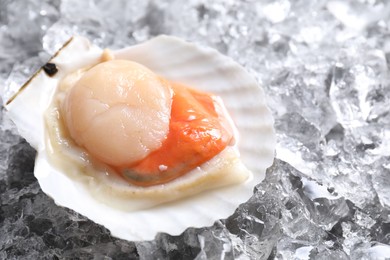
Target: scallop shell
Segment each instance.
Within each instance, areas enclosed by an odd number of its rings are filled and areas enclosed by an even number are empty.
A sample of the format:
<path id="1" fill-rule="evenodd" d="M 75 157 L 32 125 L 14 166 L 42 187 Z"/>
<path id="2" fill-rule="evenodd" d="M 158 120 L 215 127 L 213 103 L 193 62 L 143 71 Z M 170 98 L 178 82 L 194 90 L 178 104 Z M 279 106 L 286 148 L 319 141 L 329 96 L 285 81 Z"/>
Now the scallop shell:
<path id="1" fill-rule="evenodd" d="M 54 199 L 57 204 L 74 210 L 109 229 L 114 236 L 129 240 L 152 240 L 158 232 L 165 232 L 176 236 L 189 227 L 200 227 L 212 225 L 215 220 L 228 217 L 242 203 L 248 200 L 253 193 L 253 187 L 264 179 L 265 171 L 272 163 L 274 157 L 275 141 L 272 116 L 266 105 L 264 92 L 253 77 L 231 59 L 210 48 L 199 46 L 171 36 L 159 36 L 144 43 L 115 51 L 114 56 L 119 59 L 128 59 L 142 64 L 164 77 L 221 96 L 240 134 L 238 144 L 243 162 L 253 173 L 253 178 L 244 183 L 208 191 L 189 198 L 134 212 L 124 212 L 96 201 L 83 185 L 73 180 L 49 164 L 45 150 L 50 149 L 45 142 L 45 124 L 43 115 L 50 103 L 56 87 L 57 80 L 65 75 L 60 71 L 51 78 L 42 70 L 38 71 L 5 106 L 11 118 L 17 126 L 20 134 L 38 151 L 34 173 L 43 191 Z M 74 37 L 50 60 L 65 71 L 67 67 L 75 70 L 97 62 L 103 50 L 89 44 L 84 38 Z"/>

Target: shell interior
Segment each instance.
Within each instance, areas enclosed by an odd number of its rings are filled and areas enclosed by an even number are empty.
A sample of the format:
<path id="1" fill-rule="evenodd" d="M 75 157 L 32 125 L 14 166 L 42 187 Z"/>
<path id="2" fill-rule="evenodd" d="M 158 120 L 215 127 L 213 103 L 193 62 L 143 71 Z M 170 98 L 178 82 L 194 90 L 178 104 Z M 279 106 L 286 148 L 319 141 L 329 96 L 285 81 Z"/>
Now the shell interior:
<path id="1" fill-rule="evenodd" d="M 115 58 L 131 60 L 143 64 L 157 74 L 174 81 L 215 94 L 221 97 L 239 132 L 238 146 L 243 162 L 253 172 L 253 178 L 241 184 L 210 190 L 191 197 L 142 210 L 129 212 L 108 206 L 96 200 L 82 182 L 74 181 L 49 163 L 47 152 L 50 148 L 45 139 L 45 129 L 44 114 L 50 103 L 59 81 L 68 73 L 99 62 L 102 50 L 81 37 L 73 37 L 50 62 L 56 64 L 58 71 L 54 76 L 48 76 L 43 70 L 39 71 L 15 97 L 7 102 L 6 108 L 21 134 L 38 152 L 34 173 L 43 191 L 55 200 L 57 204 L 74 210 L 109 229 L 114 236 L 129 240 L 151 240 L 159 232 L 166 232 L 172 235 L 178 235 L 189 227 L 199 227 L 212 225 L 215 220 L 227 217 L 232 214 L 238 205 L 248 200 L 253 193 L 253 187 L 264 179 L 265 171 L 272 163 L 274 157 L 275 141 L 272 116 L 266 105 L 264 92 L 253 77 L 248 74 L 242 67 L 229 58 L 212 49 L 196 45 L 171 36 L 159 36 L 144 43 L 119 50 L 114 51 Z"/>

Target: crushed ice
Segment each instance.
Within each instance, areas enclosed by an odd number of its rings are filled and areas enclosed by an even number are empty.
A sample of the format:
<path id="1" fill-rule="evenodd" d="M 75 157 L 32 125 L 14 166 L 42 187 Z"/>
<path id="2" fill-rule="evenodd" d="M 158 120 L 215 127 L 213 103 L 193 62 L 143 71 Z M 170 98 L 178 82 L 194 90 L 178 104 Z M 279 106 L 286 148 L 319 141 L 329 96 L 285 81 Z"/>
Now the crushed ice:
<path id="1" fill-rule="evenodd" d="M 185 258 L 202 259 L 384 259 L 390 256 L 390 79 L 389 71 L 390 49 L 390 4 L 385 0 L 356 1 L 320 0 L 232 1 L 152 1 L 78 1 L 74 0 L 38 1 L 0 1 L 0 93 L 5 101 L 72 33 L 86 36 L 102 47 L 118 48 L 148 39 L 159 34 L 171 34 L 213 47 L 245 66 L 260 82 L 268 95 L 269 105 L 275 117 L 278 142 L 276 163 L 268 170 L 266 180 L 258 185 L 252 198 L 227 219 L 218 221 L 211 227 L 186 230 L 182 235 L 175 237 L 160 233 L 154 241 L 134 243 L 112 238 L 107 231 L 76 213 L 56 206 L 53 201 L 41 192 L 32 174 L 35 152 L 18 135 L 3 110 L 0 114 L 0 258 L 79 257 L 94 257 L 159 259 Z"/>

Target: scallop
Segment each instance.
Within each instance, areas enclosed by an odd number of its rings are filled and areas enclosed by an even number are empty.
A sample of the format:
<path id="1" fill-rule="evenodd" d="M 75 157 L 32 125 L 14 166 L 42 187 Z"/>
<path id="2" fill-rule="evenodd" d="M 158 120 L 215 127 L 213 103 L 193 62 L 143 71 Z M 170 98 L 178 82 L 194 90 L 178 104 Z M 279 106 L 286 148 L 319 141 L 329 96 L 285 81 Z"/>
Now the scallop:
<path id="1" fill-rule="evenodd" d="M 266 105 L 264 92 L 253 77 L 234 61 L 212 49 L 196 45 L 171 36 L 159 36 L 144 43 L 110 52 L 90 44 L 87 39 L 75 36 L 66 43 L 47 64 L 32 77 L 5 105 L 20 134 L 37 150 L 37 155 L 34 173 L 43 191 L 55 200 L 57 204 L 71 209 L 108 228 L 114 236 L 128 240 L 151 240 L 159 232 L 166 232 L 172 235 L 178 235 L 189 227 L 200 227 L 212 225 L 215 220 L 228 217 L 239 205 L 249 199 L 253 192 L 253 187 L 264 179 L 265 171 L 273 162 L 275 145 L 275 136 L 273 128 L 273 118 Z M 111 168 L 125 163 L 144 159 L 162 146 L 168 135 L 173 92 L 169 87 L 170 82 L 175 82 L 213 94 L 214 106 L 223 127 L 232 132 L 234 137 L 220 153 L 182 176 L 168 182 L 145 187 L 135 185 L 126 181 Z M 105 77 L 98 79 L 92 75 L 111 72 L 120 73 L 123 68 L 127 71 L 138 71 L 133 75 L 124 74 L 119 77 Z M 120 87 L 114 91 L 105 89 L 108 81 Z M 161 163 L 159 170 L 164 171 L 168 167 Z M 139 106 L 146 103 L 148 107 L 140 110 Z"/>
<path id="2" fill-rule="evenodd" d="M 169 130 L 169 126 L 171 102 L 171 91 L 155 74 L 143 66 L 133 62 L 124 60 L 115 60 L 101 63 L 88 70 L 75 84 L 70 86 L 69 94 L 63 105 L 63 110 L 70 134 L 79 146 L 83 146 L 96 158 L 113 165 L 120 165 L 130 161 L 136 161 L 145 158 L 148 154 L 161 146 Z"/>

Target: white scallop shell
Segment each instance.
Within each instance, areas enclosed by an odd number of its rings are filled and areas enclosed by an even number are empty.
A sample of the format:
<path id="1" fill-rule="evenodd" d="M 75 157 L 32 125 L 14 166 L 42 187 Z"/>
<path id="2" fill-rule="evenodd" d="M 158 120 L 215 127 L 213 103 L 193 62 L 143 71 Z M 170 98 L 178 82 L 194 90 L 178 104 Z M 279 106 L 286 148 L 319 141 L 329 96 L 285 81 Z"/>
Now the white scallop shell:
<path id="1" fill-rule="evenodd" d="M 51 79 L 41 69 L 15 98 L 7 102 L 6 107 L 11 118 L 17 126 L 21 135 L 38 151 L 34 173 L 38 180 L 43 191 L 54 199 L 57 204 L 74 210 L 109 229 L 114 236 L 129 240 L 151 240 L 159 232 L 166 232 L 172 235 L 178 235 L 189 227 L 200 227 L 212 225 L 215 220 L 228 217 L 242 203 L 248 200 L 253 193 L 253 187 L 264 179 L 265 171 L 272 163 L 274 157 L 275 139 L 272 116 L 266 105 L 263 91 L 254 78 L 244 71 L 242 67 L 229 58 L 212 49 L 192 44 L 171 36 L 160 36 L 144 43 L 113 52 L 116 58 L 133 60 L 144 65 L 165 78 L 175 81 L 219 95 L 223 100 L 238 129 L 240 135 L 239 148 L 243 162 L 254 173 L 254 178 L 244 183 L 201 193 L 190 198 L 135 212 L 124 212 L 100 203 L 81 185 L 60 172 L 49 164 L 45 150 L 50 148 L 45 144 L 43 114 L 49 105 L 56 86 L 56 79 L 63 77 L 61 73 L 66 68 L 77 69 L 97 62 L 103 50 L 89 45 L 87 40 L 75 36 L 51 61 L 62 69 Z M 69 55 L 69 53 L 78 53 L 78 55 Z M 45 84 L 37 84 L 38 81 Z"/>

